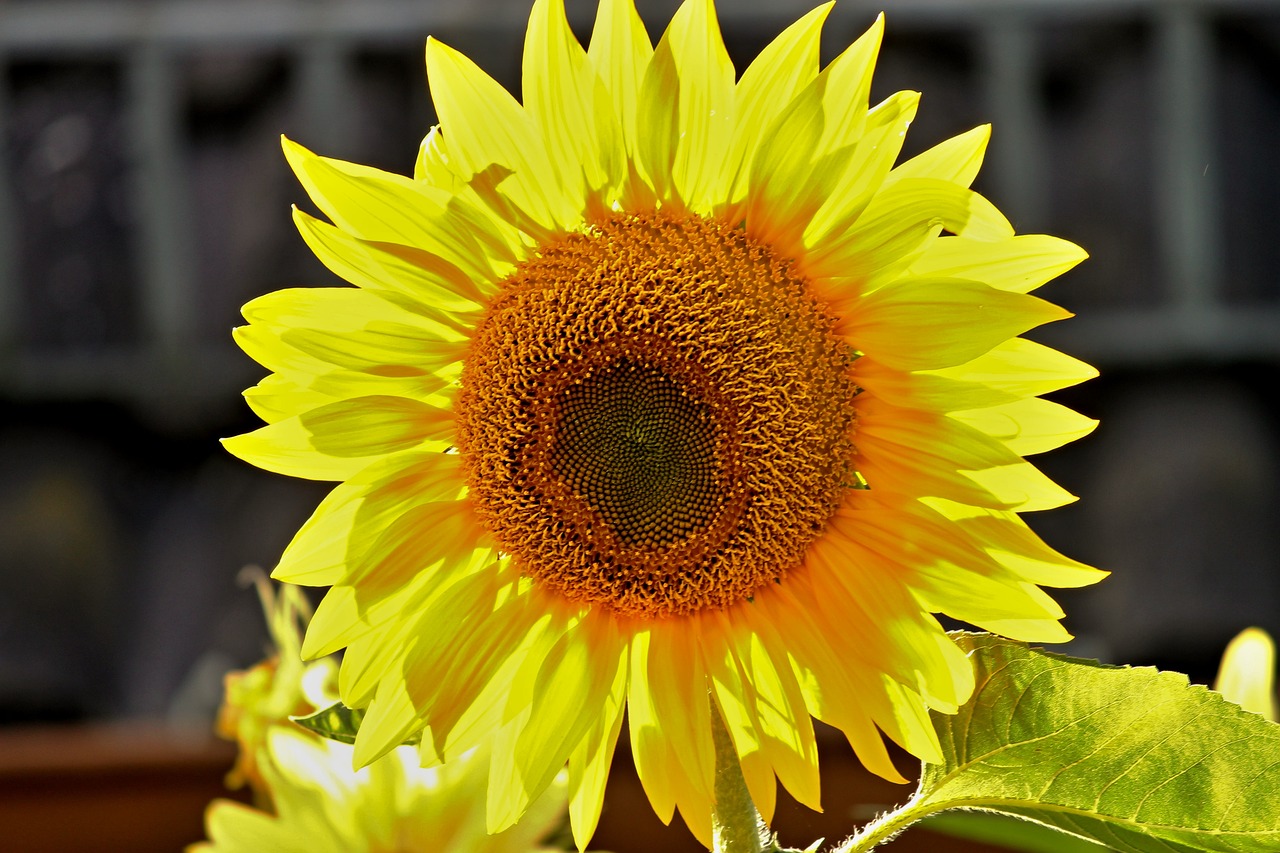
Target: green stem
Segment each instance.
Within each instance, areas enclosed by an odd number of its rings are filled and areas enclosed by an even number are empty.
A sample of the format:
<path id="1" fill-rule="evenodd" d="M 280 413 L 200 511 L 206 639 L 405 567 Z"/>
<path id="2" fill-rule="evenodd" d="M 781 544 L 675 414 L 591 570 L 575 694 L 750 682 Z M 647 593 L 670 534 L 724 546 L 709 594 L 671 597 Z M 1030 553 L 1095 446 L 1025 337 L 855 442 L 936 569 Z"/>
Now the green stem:
<path id="1" fill-rule="evenodd" d="M 755 807 L 743 776 L 737 752 L 718 709 L 713 702 L 711 707 L 712 731 L 715 756 L 714 798 L 712 818 L 713 824 L 713 850 L 717 853 L 761 853 L 768 829 Z"/>
<path id="2" fill-rule="evenodd" d="M 917 806 L 915 796 L 899 808 L 883 814 L 864 826 L 852 837 L 831 851 L 831 853 L 866 853 L 881 844 L 889 840 L 936 809 L 928 809 Z"/>

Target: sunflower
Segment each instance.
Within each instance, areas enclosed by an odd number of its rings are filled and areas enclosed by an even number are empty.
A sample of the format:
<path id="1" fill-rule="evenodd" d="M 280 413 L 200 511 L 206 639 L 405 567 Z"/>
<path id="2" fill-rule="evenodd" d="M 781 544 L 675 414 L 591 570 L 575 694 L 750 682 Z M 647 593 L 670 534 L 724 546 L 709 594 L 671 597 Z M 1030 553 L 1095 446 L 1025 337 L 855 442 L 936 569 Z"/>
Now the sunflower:
<path id="1" fill-rule="evenodd" d="M 1095 422 L 1037 396 L 1096 375 L 1091 367 L 1018 335 L 1069 313 L 1027 293 L 1086 257 L 1076 245 L 1044 235 L 1019 236 L 989 201 L 970 190 L 990 133 L 981 126 L 894 166 L 920 96 L 903 91 L 870 108 L 868 95 L 882 19 L 820 72 L 817 43 L 830 3 L 793 23 L 735 80 L 711 0 L 686 0 L 654 48 L 630 0 L 601 0 L 588 50 L 575 41 L 560 0 L 537 0 L 525 40 L 522 104 L 458 52 L 429 39 L 425 64 L 440 123 L 423 141 L 412 179 L 318 156 L 286 139 L 285 156 L 327 222 L 295 210 L 296 225 L 319 259 L 355 287 L 280 290 L 249 303 L 237 342 L 272 373 L 245 395 L 267 426 L 225 442 L 233 454 L 276 473 L 339 482 L 287 549 L 272 576 L 296 584 L 331 586 L 307 630 L 304 656 L 345 650 L 338 683 L 345 704 L 367 709 L 353 755 L 362 766 L 415 735 L 428 766 L 486 744 L 492 753 L 486 811 L 491 831 L 510 826 L 567 762 L 572 826 L 580 847 L 592 836 L 625 709 L 634 762 L 653 809 L 668 822 L 676 809 L 704 842 L 711 838 L 714 713 L 725 722 L 755 804 L 769 818 L 779 780 L 800 803 L 820 807 L 813 717 L 839 728 L 868 769 L 898 781 L 881 733 L 928 762 L 942 759 L 928 711 L 954 712 L 973 690 L 972 668 L 932 615 L 937 612 L 1022 641 L 1062 642 L 1061 611 L 1040 587 L 1085 586 L 1103 575 L 1046 547 L 1017 516 L 1073 500 L 1023 458 L 1088 434 Z"/>
<path id="2" fill-rule="evenodd" d="M 331 703 L 329 695 L 336 685 L 336 660 L 325 658 L 304 665 L 300 656 L 303 629 L 311 615 L 311 607 L 298 587 L 285 586 L 277 593 L 259 568 L 241 574 L 250 578 L 257 588 L 273 647 L 268 657 L 247 669 L 228 672 L 224 678 L 224 696 L 214 728 L 217 734 L 238 744 L 237 761 L 225 780 L 229 788 L 239 788 L 248 783 L 259 801 L 270 802 L 269 788 L 257 762 L 268 732 L 292 716 L 308 715 Z"/>
<path id="3" fill-rule="evenodd" d="M 204 815 L 209 840 L 187 847 L 188 853 L 315 853 L 521 853 L 548 849 L 538 844 L 562 820 L 565 802 L 565 778 L 556 779 L 531 807 L 524 820 L 496 835 L 487 834 L 483 806 L 488 763 L 483 752 L 466 754 L 442 766 L 420 768 L 416 750 L 401 746 L 367 767 L 353 772 L 350 745 L 324 739 L 287 724 L 270 727 L 256 759 L 271 793 L 275 811 L 267 812 L 230 800 L 215 800 Z"/>

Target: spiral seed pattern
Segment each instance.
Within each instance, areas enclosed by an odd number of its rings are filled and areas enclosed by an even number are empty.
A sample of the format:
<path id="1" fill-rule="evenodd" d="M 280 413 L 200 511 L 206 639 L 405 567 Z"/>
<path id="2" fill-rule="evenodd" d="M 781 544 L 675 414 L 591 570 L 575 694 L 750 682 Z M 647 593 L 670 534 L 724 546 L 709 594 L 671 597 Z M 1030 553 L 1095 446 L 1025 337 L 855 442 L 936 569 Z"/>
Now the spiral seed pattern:
<path id="1" fill-rule="evenodd" d="M 833 331 L 835 320 L 809 286 L 767 247 L 712 219 L 656 213 L 616 215 L 544 247 L 506 280 L 478 327 L 464 364 L 457 404 L 459 445 L 478 516 L 525 574 L 570 599 L 646 619 L 731 605 L 796 567 L 858 476 L 854 468 L 854 353 Z"/>

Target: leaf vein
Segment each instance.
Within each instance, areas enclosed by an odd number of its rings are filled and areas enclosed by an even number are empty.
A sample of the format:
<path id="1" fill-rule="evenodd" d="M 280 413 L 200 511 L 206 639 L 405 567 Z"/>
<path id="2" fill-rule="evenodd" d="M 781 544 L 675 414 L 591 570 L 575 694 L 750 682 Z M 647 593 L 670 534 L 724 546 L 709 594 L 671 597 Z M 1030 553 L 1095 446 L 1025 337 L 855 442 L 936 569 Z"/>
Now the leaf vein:
<path id="1" fill-rule="evenodd" d="M 1141 812 L 1143 806 L 1149 798 L 1162 788 L 1194 769 L 1216 753 L 1234 744 L 1246 741 L 1250 738 L 1246 735 L 1223 744 L 1203 754 L 1195 761 L 1173 774 L 1150 790 L 1138 803 L 1134 813 L 1135 819 Z"/>
<path id="2" fill-rule="evenodd" d="M 1096 811 L 1100 805 L 1103 797 L 1109 789 L 1126 776 L 1157 748 L 1176 736 L 1197 720 L 1204 716 L 1202 711 L 1196 714 L 1193 718 L 1174 728 L 1158 741 L 1151 744 L 1145 752 L 1138 756 L 1122 771 L 1104 785 L 1098 792 L 1094 805 Z M 1148 708 L 1132 722 L 1128 728 L 1119 733 L 1123 734 L 1140 724 L 1141 720 L 1159 712 L 1167 705 L 1176 702 L 1178 697 L 1171 697 L 1165 701 Z"/>
<path id="3" fill-rule="evenodd" d="M 1219 829 L 1225 822 L 1228 815 L 1246 795 L 1248 791 L 1262 777 L 1266 775 L 1274 768 L 1280 765 L 1280 759 L 1269 764 L 1248 780 L 1246 784 L 1242 785 L 1236 795 L 1223 811 L 1218 825 Z M 1280 813 L 1279 811 L 1272 825 L 1273 830 L 1280 829 Z"/>

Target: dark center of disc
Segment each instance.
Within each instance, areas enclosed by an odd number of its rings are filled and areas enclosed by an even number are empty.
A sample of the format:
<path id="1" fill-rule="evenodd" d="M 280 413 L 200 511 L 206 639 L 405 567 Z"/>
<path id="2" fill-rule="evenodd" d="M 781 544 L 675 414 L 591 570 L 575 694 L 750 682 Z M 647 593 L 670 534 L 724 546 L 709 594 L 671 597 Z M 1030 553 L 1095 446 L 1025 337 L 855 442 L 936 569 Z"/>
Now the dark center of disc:
<path id="1" fill-rule="evenodd" d="M 559 401 L 559 423 L 548 455 L 553 473 L 608 524 L 625 547 L 651 549 L 677 543 L 706 528 L 721 507 L 715 425 L 710 410 L 681 384 L 658 369 L 623 360 L 598 368 L 564 389 Z"/>

